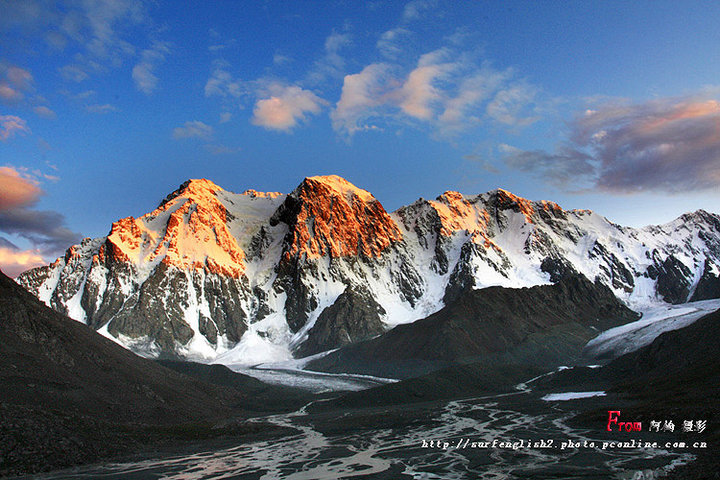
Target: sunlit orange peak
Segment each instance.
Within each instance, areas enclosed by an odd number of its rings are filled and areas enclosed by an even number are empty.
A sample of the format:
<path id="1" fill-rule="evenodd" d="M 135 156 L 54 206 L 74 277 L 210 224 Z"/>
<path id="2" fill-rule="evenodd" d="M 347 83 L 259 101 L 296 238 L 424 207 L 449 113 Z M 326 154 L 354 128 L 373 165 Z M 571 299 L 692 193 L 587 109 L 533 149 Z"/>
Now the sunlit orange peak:
<path id="1" fill-rule="evenodd" d="M 369 192 L 354 185 L 342 177 L 335 175 L 328 175 L 324 176 L 314 176 L 305 178 L 305 182 L 322 184 L 341 194 L 350 202 L 354 195 L 364 202 L 372 202 L 376 201 L 375 197 Z"/>

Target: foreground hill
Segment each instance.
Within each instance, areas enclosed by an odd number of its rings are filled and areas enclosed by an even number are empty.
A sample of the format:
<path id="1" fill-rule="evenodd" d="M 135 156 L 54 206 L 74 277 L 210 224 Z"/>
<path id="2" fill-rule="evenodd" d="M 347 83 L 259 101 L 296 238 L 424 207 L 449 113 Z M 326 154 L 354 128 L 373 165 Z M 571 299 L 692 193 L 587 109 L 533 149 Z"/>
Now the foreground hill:
<path id="1" fill-rule="evenodd" d="M 233 373 L 221 366 L 201 366 L 204 375 L 223 376 L 226 380 L 213 383 L 198 380 L 139 357 L 81 324 L 51 310 L 0 271 L 0 475 L 68 466 L 131 452 L 149 444 L 191 438 L 195 435 L 214 435 L 210 429 L 215 422 L 232 418 L 244 418 L 258 411 L 295 409 L 307 399 L 290 389 L 273 389 L 256 380 Z"/>
<path id="2" fill-rule="evenodd" d="M 663 333 L 649 345 L 620 357 L 600 368 L 578 368 L 562 371 L 534 382 L 533 389 L 542 392 L 605 390 L 621 399 L 618 404 L 625 405 L 623 415 L 649 426 L 649 420 L 670 419 L 676 423 L 676 440 L 697 441 L 707 442 L 708 448 L 704 450 L 693 450 L 693 454 L 698 455 L 698 460 L 673 471 L 668 478 L 679 479 L 694 479 L 717 478 L 717 473 L 720 469 L 720 430 L 717 426 L 720 419 L 718 400 L 720 396 L 720 309 L 703 317 L 687 327 Z M 578 422 L 596 426 L 607 421 L 607 408 L 585 412 L 579 415 Z M 707 420 L 707 428 L 701 433 L 682 433 L 682 423 L 684 419 Z"/>

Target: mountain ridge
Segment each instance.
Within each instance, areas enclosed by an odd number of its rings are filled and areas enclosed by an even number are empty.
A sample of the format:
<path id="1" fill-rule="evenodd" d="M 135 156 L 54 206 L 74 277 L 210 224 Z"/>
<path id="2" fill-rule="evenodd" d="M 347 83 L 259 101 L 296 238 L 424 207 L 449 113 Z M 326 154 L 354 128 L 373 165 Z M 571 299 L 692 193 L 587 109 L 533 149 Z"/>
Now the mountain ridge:
<path id="1" fill-rule="evenodd" d="M 358 339 L 377 330 L 378 317 L 385 330 L 429 316 L 468 290 L 489 287 L 527 287 L 555 282 L 565 274 L 575 273 L 608 286 L 618 298 L 631 306 L 663 301 L 674 303 L 720 295 L 720 216 L 703 211 L 688 213 L 667 224 L 638 229 L 620 226 L 589 210 L 565 210 L 552 201 L 530 201 L 499 188 L 476 196 L 447 191 L 433 200 L 420 199 L 389 214 L 372 194 L 335 175 L 305 178 L 290 194 L 249 190 L 234 194 L 205 179 L 188 180 L 166 197 L 155 210 L 138 218 L 128 217 L 114 223 L 108 236 L 84 240 L 52 264 L 21 274 L 17 281 L 51 307 L 85 323 L 146 357 L 162 355 L 227 363 L 257 363 L 289 359 L 294 353 L 336 348 L 347 338 Z M 341 308 L 330 309 L 348 291 L 342 302 L 371 298 L 378 305 L 366 305 L 370 316 L 334 329 Z M 322 314 L 322 328 L 313 328 Z M 314 348 L 301 348 L 308 340 Z"/>

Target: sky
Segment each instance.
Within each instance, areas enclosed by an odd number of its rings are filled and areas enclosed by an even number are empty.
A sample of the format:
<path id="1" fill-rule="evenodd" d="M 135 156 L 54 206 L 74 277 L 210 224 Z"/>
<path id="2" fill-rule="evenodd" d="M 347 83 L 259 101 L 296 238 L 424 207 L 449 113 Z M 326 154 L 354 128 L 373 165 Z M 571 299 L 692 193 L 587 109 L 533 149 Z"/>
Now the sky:
<path id="1" fill-rule="evenodd" d="M 703 209 L 720 214 L 720 2 L 664 1 L 372 1 L 276 1 L 0 0 L 0 269 L 11 274 L 49 262 L 82 238 L 106 235 L 114 220 L 146 214 L 187 178 L 207 178 L 233 193 L 250 189 L 290 193 L 306 176 L 336 174 L 373 193 L 388 211 L 451 190 L 473 195 L 500 187 L 531 200 L 553 200 L 565 208 L 591 209 L 622 225 L 640 226 L 667 222 L 685 212 Z"/>

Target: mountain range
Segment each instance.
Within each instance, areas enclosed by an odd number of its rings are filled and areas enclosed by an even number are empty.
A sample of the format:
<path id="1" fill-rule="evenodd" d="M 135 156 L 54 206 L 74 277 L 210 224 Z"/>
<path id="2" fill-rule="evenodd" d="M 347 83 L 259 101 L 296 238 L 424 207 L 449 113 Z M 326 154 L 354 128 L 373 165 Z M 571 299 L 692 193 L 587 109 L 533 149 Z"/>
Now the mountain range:
<path id="1" fill-rule="evenodd" d="M 193 359 L 223 363 L 257 363 L 305 356 L 372 339 L 396 326 L 421 320 L 464 298 L 468 292 L 494 286 L 516 288 L 556 284 L 569 277 L 581 277 L 606 290 L 632 309 L 659 302 L 677 303 L 720 297 L 720 216 L 699 209 L 664 225 L 635 228 L 620 226 L 589 210 L 566 210 L 551 201 L 529 201 L 500 188 L 477 196 L 447 191 L 434 200 L 420 199 L 389 214 L 372 194 L 337 176 L 306 177 L 292 193 L 229 192 L 208 180 L 189 180 L 165 198 L 155 210 L 138 218 L 128 217 L 113 223 L 108 234 L 73 246 L 52 264 L 22 273 L 16 281 L 52 308 L 90 326 L 111 339 L 144 356 Z"/>

